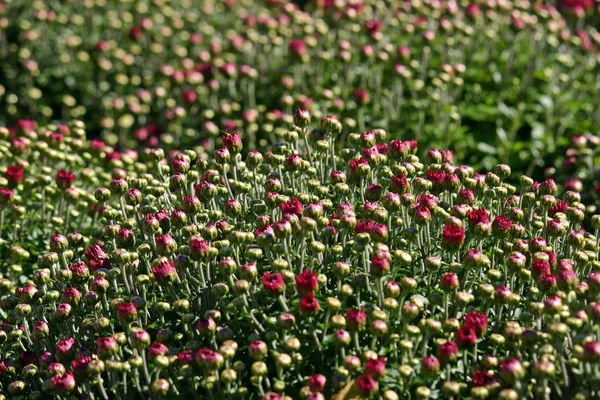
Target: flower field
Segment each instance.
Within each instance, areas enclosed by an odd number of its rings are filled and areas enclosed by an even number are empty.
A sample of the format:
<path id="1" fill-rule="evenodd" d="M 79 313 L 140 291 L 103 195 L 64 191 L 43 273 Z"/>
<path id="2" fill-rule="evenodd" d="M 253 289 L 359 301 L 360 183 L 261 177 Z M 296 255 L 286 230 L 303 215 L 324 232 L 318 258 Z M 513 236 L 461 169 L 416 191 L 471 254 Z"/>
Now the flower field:
<path id="1" fill-rule="evenodd" d="M 3 0 L 0 4 L 0 215 L 0 398 L 12 399 L 378 399 L 594 399 L 600 397 L 600 149 L 599 127 L 600 33 L 596 30 L 598 2 L 568 0 L 555 5 L 525 1 L 309 1 L 300 5 L 281 0 L 38 1 Z"/>

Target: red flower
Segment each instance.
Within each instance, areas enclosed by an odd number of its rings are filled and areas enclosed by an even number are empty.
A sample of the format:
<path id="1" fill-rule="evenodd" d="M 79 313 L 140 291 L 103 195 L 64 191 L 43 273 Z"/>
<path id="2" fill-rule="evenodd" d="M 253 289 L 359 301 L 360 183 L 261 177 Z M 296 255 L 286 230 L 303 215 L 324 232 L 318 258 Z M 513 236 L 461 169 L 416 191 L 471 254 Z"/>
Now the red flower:
<path id="1" fill-rule="evenodd" d="M 482 312 L 473 311 L 465 316 L 465 325 L 472 327 L 476 331 L 477 335 L 481 335 L 485 333 L 487 329 L 488 323 L 488 318 L 486 314 Z"/>
<path id="2" fill-rule="evenodd" d="M 555 205 L 548 210 L 548 215 L 552 217 L 553 217 L 558 213 L 565 213 L 569 205 L 566 201 L 562 200 L 559 200 Z"/>
<path id="3" fill-rule="evenodd" d="M 312 293 L 307 293 L 301 300 L 299 304 L 299 310 L 301 315 L 306 316 L 311 316 L 315 315 L 318 311 L 320 307 L 319 303 Z"/>
<path id="4" fill-rule="evenodd" d="M 359 220 L 355 228 L 355 232 L 356 234 L 361 233 L 370 233 L 374 225 L 373 221 L 369 219 L 365 220 Z"/>
<path id="5" fill-rule="evenodd" d="M 444 343 L 439 345 L 438 350 L 438 357 L 445 363 L 451 362 L 456 360 L 458 351 L 458 345 L 452 341 L 448 341 Z"/>
<path id="6" fill-rule="evenodd" d="M 546 274 L 550 273 L 551 269 L 550 263 L 542 259 L 534 259 L 532 262 L 532 273 L 534 277 L 538 278 L 543 275 Z"/>
<path id="7" fill-rule="evenodd" d="M 293 197 L 289 197 L 291 198 L 286 202 L 280 204 L 280 208 L 281 210 L 284 215 L 288 214 L 292 214 L 300 216 L 301 215 L 303 210 L 303 206 L 301 202 L 297 198 Z"/>
<path id="8" fill-rule="evenodd" d="M 264 271 L 262 282 L 264 288 L 267 294 L 274 296 L 278 295 L 283 293 L 285 289 L 285 283 L 282 275 L 278 273 L 272 274 Z"/>
<path id="9" fill-rule="evenodd" d="M 400 174 L 393 178 L 391 183 L 390 190 L 391 192 L 399 194 L 403 194 L 407 192 L 410 188 L 410 185 L 407 179 L 403 174 Z"/>
<path id="10" fill-rule="evenodd" d="M 506 236 L 509 233 L 512 226 L 512 222 L 509 218 L 502 216 L 497 216 L 494 220 L 492 224 L 492 230 L 493 234 L 502 236 Z"/>
<path id="11" fill-rule="evenodd" d="M 463 245 L 465 237 L 465 232 L 463 228 L 458 226 L 452 225 L 446 225 L 443 230 L 442 237 L 442 246 L 447 250 L 454 251 L 459 249 Z"/>
<path id="12" fill-rule="evenodd" d="M 296 289 L 299 294 L 303 295 L 307 293 L 313 293 L 317 290 L 318 286 L 318 278 L 316 273 L 308 270 L 303 272 L 296 277 Z"/>
<path id="13" fill-rule="evenodd" d="M 478 224 L 478 223 L 482 223 L 489 222 L 489 215 L 483 206 L 479 209 L 474 209 L 468 212 L 467 215 L 468 221 L 470 226 L 474 226 Z"/>
<path id="14" fill-rule="evenodd" d="M 462 348 L 469 348 L 473 347 L 476 343 L 477 339 L 477 335 L 475 330 L 472 326 L 468 325 L 463 325 L 457 333 L 457 341 L 458 345 Z"/>
<path id="15" fill-rule="evenodd" d="M 61 169 L 56 175 L 56 184 L 57 184 L 59 188 L 64 189 L 71 187 L 71 186 L 75 180 L 75 174 L 71 172 Z"/>
<path id="16" fill-rule="evenodd" d="M 12 166 L 9 166 L 6 171 L 5 176 L 5 177 L 11 185 L 15 185 L 19 183 L 23 180 L 24 176 L 24 168 L 20 166 L 16 165 Z"/>
<path id="17" fill-rule="evenodd" d="M 434 188 L 439 189 L 441 189 L 441 185 L 442 185 L 446 177 L 446 173 L 444 171 L 438 170 L 428 170 L 426 174 L 428 180 L 432 182 Z"/>

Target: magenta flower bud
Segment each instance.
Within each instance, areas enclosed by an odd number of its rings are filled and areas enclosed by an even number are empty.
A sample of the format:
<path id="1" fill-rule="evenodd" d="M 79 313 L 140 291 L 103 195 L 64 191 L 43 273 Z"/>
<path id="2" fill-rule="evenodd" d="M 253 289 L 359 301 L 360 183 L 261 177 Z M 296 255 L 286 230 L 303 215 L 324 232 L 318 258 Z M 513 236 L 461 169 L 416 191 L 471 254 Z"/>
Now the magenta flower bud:
<path id="1" fill-rule="evenodd" d="M 208 318 L 199 320 L 196 325 L 197 329 L 201 336 L 214 336 L 216 332 L 217 327 L 216 323 L 213 318 Z"/>
<path id="2" fill-rule="evenodd" d="M 55 348 L 55 353 L 56 357 L 60 360 L 66 360 L 72 358 L 75 354 L 76 350 L 75 343 L 75 338 L 68 338 L 64 339 L 60 339 Z"/>
<path id="3" fill-rule="evenodd" d="M 309 292 L 300 300 L 299 307 L 299 311 L 301 315 L 307 317 L 313 316 L 320 310 L 320 306 L 318 301 L 313 294 Z"/>
<path id="4" fill-rule="evenodd" d="M 195 359 L 194 352 L 191 350 L 186 350 L 179 353 L 178 354 L 177 358 L 180 365 L 180 366 L 184 366 L 193 364 Z"/>
<path id="5" fill-rule="evenodd" d="M 508 288 L 507 287 L 502 285 L 497 288 L 496 291 L 495 299 L 497 299 L 500 303 L 507 304 L 511 299 L 513 295 L 512 291 Z"/>
<path id="6" fill-rule="evenodd" d="M 497 237 L 500 238 L 506 237 L 510 232 L 512 226 L 512 222 L 509 218 L 502 216 L 497 216 L 492 223 L 492 234 Z"/>
<path id="7" fill-rule="evenodd" d="M 252 359 L 258 361 L 262 360 L 267 356 L 268 352 L 268 347 L 266 343 L 262 341 L 258 340 L 251 342 L 248 348 L 249 354 Z"/>
<path id="8" fill-rule="evenodd" d="M 440 288 L 445 292 L 453 292 L 457 290 L 459 286 L 459 280 L 457 275 L 453 273 L 447 273 L 442 276 L 442 277 L 440 281 Z"/>
<path id="9" fill-rule="evenodd" d="M 529 243 L 529 247 L 531 250 L 531 252 L 542 252 L 546 251 L 547 244 L 545 239 L 541 238 L 533 238 Z"/>
<path id="10" fill-rule="evenodd" d="M 20 289 L 19 287 L 16 292 L 16 293 L 19 300 L 24 303 L 29 303 L 37 297 L 38 291 L 36 287 L 32 285 L 28 285 Z"/>
<path id="11" fill-rule="evenodd" d="M 295 111 L 294 116 L 294 124 L 299 127 L 304 128 L 309 125 L 311 121 L 311 117 L 309 111 L 300 109 L 299 109 Z M 304 44 L 303 41 L 302 44 Z M 291 46 L 291 41 L 290 44 Z"/>
<path id="12" fill-rule="evenodd" d="M 222 149 L 217 149 L 215 152 L 215 161 L 219 164 L 225 164 L 229 163 L 231 159 L 231 155 L 229 150 L 226 148 L 220 148 Z"/>
<path id="13" fill-rule="evenodd" d="M 560 270 L 556 278 L 557 284 L 560 289 L 565 291 L 569 291 L 575 289 L 579 282 L 575 273 L 572 269 L 565 269 Z"/>
<path id="14" fill-rule="evenodd" d="M 44 338 L 48 337 L 50 331 L 49 326 L 45 321 L 38 321 L 34 326 L 32 331 L 32 335 L 36 340 L 40 340 Z"/>
<path id="15" fill-rule="evenodd" d="M 313 374 L 309 379 L 307 383 L 309 388 L 313 393 L 316 392 L 321 392 L 324 390 L 326 383 L 326 378 L 324 375 L 320 374 Z"/>
<path id="16" fill-rule="evenodd" d="M 365 372 L 369 375 L 376 379 L 379 379 L 385 375 L 386 371 L 386 362 L 385 358 L 381 356 L 375 359 L 370 359 L 365 362 Z"/>
<path id="17" fill-rule="evenodd" d="M 465 324 L 475 329 L 477 335 L 484 335 L 487 329 L 488 323 L 488 318 L 486 314 L 481 312 L 474 311 L 469 313 L 465 317 Z"/>
<path id="18" fill-rule="evenodd" d="M 511 358 L 500 363 L 500 374 L 505 381 L 512 383 L 519 381 L 525 377 L 526 372 L 523 366 L 520 361 L 515 358 Z"/>
<path id="19" fill-rule="evenodd" d="M 293 197 L 290 197 L 288 201 L 280 204 L 280 208 L 282 212 L 282 214 L 286 215 L 287 214 L 294 214 L 299 216 L 302 215 L 303 210 L 303 206 L 301 202 L 297 198 Z"/>
<path id="20" fill-rule="evenodd" d="M 390 280 L 385 283 L 384 288 L 384 293 L 386 297 L 395 298 L 396 298 L 400 295 L 401 289 L 400 285 L 399 285 L 395 282 Z"/>
<path id="21" fill-rule="evenodd" d="M 292 226 L 290 222 L 286 220 L 281 220 L 275 222 L 272 227 L 276 237 L 279 238 L 284 238 L 289 237 L 292 233 Z"/>
<path id="22" fill-rule="evenodd" d="M 209 253 L 209 245 L 199 236 L 194 236 L 190 238 L 189 246 L 190 250 L 190 256 L 193 260 L 197 261 L 203 259 L 207 257 Z"/>
<path id="23" fill-rule="evenodd" d="M 125 179 L 121 177 L 117 177 L 112 180 L 110 184 L 110 189 L 112 193 L 120 195 L 124 194 L 128 191 L 129 187 L 128 183 Z"/>
<path id="24" fill-rule="evenodd" d="M 49 375 L 53 376 L 65 374 L 66 370 L 65 366 L 61 363 L 50 363 L 47 368 L 47 371 Z"/>
<path id="25" fill-rule="evenodd" d="M 97 353 L 100 359 L 106 359 L 111 357 L 115 355 L 119 350 L 119 346 L 117 342 L 114 337 L 110 336 L 106 337 L 102 337 L 97 339 Z"/>
<path id="26" fill-rule="evenodd" d="M 116 239 L 118 245 L 122 247 L 131 247 L 136 244 L 135 243 L 135 235 L 132 230 L 123 228 L 118 231 Z"/>
<path id="27" fill-rule="evenodd" d="M 540 184 L 539 189 L 540 196 L 541 195 L 556 195 L 558 188 L 556 184 L 553 179 L 548 179 Z"/>
<path id="28" fill-rule="evenodd" d="M 76 384 L 75 378 L 71 372 L 67 372 L 61 375 L 56 375 L 51 378 L 52 385 L 57 392 L 62 395 L 66 395 L 72 391 L 75 388 Z"/>
<path id="29" fill-rule="evenodd" d="M 91 290 L 98 293 L 104 293 L 109 289 L 110 285 L 109 281 L 107 280 L 102 276 L 98 276 L 93 279 L 93 280 L 90 286 Z"/>
<path id="30" fill-rule="evenodd" d="M 373 396 L 377 392 L 378 388 L 377 381 L 367 374 L 366 374 L 359 377 L 357 381 L 357 388 L 360 394 L 365 398 L 369 398 Z"/>
<path id="31" fill-rule="evenodd" d="M 568 223 L 565 221 L 554 219 L 551 220 L 547 222 L 546 228 L 547 234 L 552 237 L 558 237 L 563 236 L 566 232 L 568 228 Z"/>
<path id="32" fill-rule="evenodd" d="M 438 356 L 444 364 L 455 362 L 457 358 L 458 350 L 458 345 L 454 342 L 450 341 L 446 341 L 445 343 L 439 345 L 438 350 Z"/>
<path id="33" fill-rule="evenodd" d="M 152 273 L 157 283 L 161 286 L 168 286 L 172 284 L 177 278 L 177 274 L 172 260 L 163 257 L 157 261 L 156 265 L 152 266 Z"/>
<path id="34" fill-rule="evenodd" d="M 132 330 L 131 336 L 131 340 L 132 346 L 136 349 L 141 350 L 145 349 L 150 346 L 151 342 L 151 338 L 148 332 L 142 329 L 136 328 Z"/>
<path id="35" fill-rule="evenodd" d="M 243 210 L 241 204 L 238 200 L 234 199 L 229 199 L 231 200 L 226 201 L 224 205 L 224 210 L 227 216 L 234 217 L 241 214 Z"/>
<path id="36" fill-rule="evenodd" d="M 263 287 L 266 293 L 271 296 L 277 296 L 285 292 L 285 282 L 282 275 L 278 273 L 272 274 L 273 273 L 264 272 L 262 281 Z"/>
<path id="37" fill-rule="evenodd" d="M 371 240 L 377 243 L 382 243 L 386 241 L 387 241 L 388 235 L 388 229 L 387 225 L 383 224 L 374 224 L 370 231 L 369 230 Z"/>
<path id="38" fill-rule="evenodd" d="M 431 376 L 437 374 L 437 372 L 439 372 L 440 367 L 440 363 L 438 359 L 436 357 L 432 356 L 428 356 L 423 358 L 421 365 L 422 371 L 423 371 L 425 375 L 427 375 Z"/>
<path id="39" fill-rule="evenodd" d="M 456 251 L 461 248 L 464 242 L 465 236 L 465 232 L 463 228 L 458 226 L 452 225 L 446 225 L 443 230 L 442 237 L 442 247 L 449 251 Z"/>
<path id="40" fill-rule="evenodd" d="M 358 331 L 362 330 L 365 326 L 366 322 L 366 314 L 362 311 L 354 309 L 348 309 L 346 315 L 347 323 L 350 330 L 353 331 Z"/>
<path id="41" fill-rule="evenodd" d="M 590 362 L 595 363 L 600 362 L 600 341 L 591 341 L 584 344 L 583 355 L 584 359 Z"/>
<path id="42" fill-rule="evenodd" d="M 295 283 L 296 281 L 296 288 L 297 292 L 301 295 L 308 293 L 313 293 L 318 290 L 318 278 L 316 273 L 312 271 L 307 270 L 296 276 Z"/>
<path id="43" fill-rule="evenodd" d="M 199 349 L 196 353 L 196 361 L 201 368 L 209 370 L 215 370 L 221 368 L 224 362 L 223 356 L 217 352 L 209 349 Z"/>
<path id="44" fill-rule="evenodd" d="M 6 188 L 0 188 L 0 206 L 6 206 L 12 204 L 14 196 L 14 194 L 10 189 Z"/>
<path id="45" fill-rule="evenodd" d="M 64 236 L 60 234 L 56 234 L 51 237 L 50 242 L 50 250 L 59 254 L 63 253 L 64 251 L 68 249 L 69 244 L 68 239 Z"/>
<path id="46" fill-rule="evenodd" d="M 58 171 L 56 178 L 57 185 L 59 189 L 64 190 L 72 186 L 76 178 L 75 174 L 72 173 L 63 169 L 63 170 Z"/>
<path id="47" fill-rule="evenodd" d="M 431 219 L 431 212 L 428 207 L 423 206 L 419 206 L 414 209 L 414 213 L 415 221 L 418 224 L 423 225 L 428 223 Z"/>
<path id="48" fill-rule="evenodd" d="M 124 302 L 117 305 L 117 318 L 121 323 L 126 325 L 136 320 L 138 315 L 137 310 L 134 303 L 128 302 Z"/>
<path id="49" fill-rule="evenodd" d="M 155 249 L 158 255 L 165 256 L 169 256 L 175 253 L 178 247 L 177 243 L 174 238 L 167 234 L 163 234 L 155 238 L 156 242 L 156 247 Z"/>
<path id="50" fill-rule="evenodd" d="M 223 142 L 225 146 L 231 153 L 236 154 L 240 153 L 243 147 L 242 141 L 238 133 L 234 131 L 230 133 L 228 132 L 224 133 L 222 137 Z"/>
<path id="51" fill-rule="evenodd" d="M 284 163 L 284 167 L 286 171 L 297 171 L 301 168 L 303 164 L 303 160 L 300 156 L 296 154 L 292 154 L 285 159 Z"/>
<path id="52" fill-rule="evenodd" d="M 509 256 L 506 261 L 506 264 L 508 268 L 512 271 L 518 271 L 522 270 L 525 266 L 527 262 L 527 259 L 525 255 L 517 251 L 513 251 Z"/>
<path id="53" fill-rule="evenodd" d="M 531 272 L 532 270 L 532 275 L 536 278 L 538 278 L 543 275 L 551 272 L 551 267 L 549 262 L 543 259 L 535 259 L 532 261 Z"/>
<path id="54" fill-rule="evenodd" d="M 72 305 L 77 305 L 80 301 L 82 296 L 78 289 L 74 287 L 71 287 L 64 290 L 61 297 L 62 302 L 65 303 Z"/>
<path id="55" fill-rule="evenodd" d="M 554 314 L 560 311 L 561 310 L 563 305 L 562 300 L 560 297 L 555 295 L 556 296 L 551 296 L 547 298 L 544 302 L 544 311 L 549 314 Z"/>
<path id="56" fill-rule="evenodd" d="M 351 343 L 352 337 L 348 331 L 341 329 L 337 331 L 336 331 L 333 336 L 334 345 L 343 347 L 347 346 Z"/>
<path id="57" fill-rule="evenodd" d="M 555 276 L 555 275 L 547 273 L 542 275 L 538 278 L 538 283 L 541 290 L 545 292 L 551 292 L 555 288 L 557 284 L 557 280 Z"/>
<path id="58" fill-rule="evenodd" d="M 150 346 L 148 353 L 150 360 L 155 360 L 157 357 L 167 355 L 169 350 L 167 346 L 162 343 L 155 341 Z"/>
<path id="59" fill-rule="evenodd" d="M 475 330 L 472 326 L 468 325 L 464 325 L 457 331 L 456 341 L 459 347 L 463 349 L 471 348 L 476 344 L 477 340 L 477 335 Z"/>
<path id="60" fill-rule="evenodd" d="M 254 263 L 247 263 L 245 264 L 244 264 L 238 268 L 238 274 L 239 272 L 241 278 L 250 281 L 257 277 L 258 273 L 257 265 Z"/>

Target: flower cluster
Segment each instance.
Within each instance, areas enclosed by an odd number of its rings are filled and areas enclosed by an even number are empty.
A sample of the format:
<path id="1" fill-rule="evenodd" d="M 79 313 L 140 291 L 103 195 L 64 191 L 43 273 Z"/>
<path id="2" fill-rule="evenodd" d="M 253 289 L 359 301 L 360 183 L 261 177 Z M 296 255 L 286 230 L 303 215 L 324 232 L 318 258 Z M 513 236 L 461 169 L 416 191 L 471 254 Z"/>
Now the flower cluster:
<path id="1" fill-rule="evenodd" d="M 91 132 L 113 146 L 131 148 L 140 145 L 172 149 L 202 145 L 211 149 L 221 130 L 245 130 L 246 145 L 255 150 L 283 140 L 296 108 L 308 109 L 318 118 L 335 112 L 348 130 L 365 131 L 367 126 L 376 126 L 438 146 L 456 149 L 459 162 L 489 169 L 501 161 L 519 169 L 538 165 L 560 153 L 563 137 L 600 127 L 596 111 L 587 105 L 595 103 L 600 35 L 590 19 L 595 4 L 593 0 L 563 0 L 557 7 L 538 1 L 393 1 L 357 0 L 337 2 L 329 0 L 309 1 L 304 9 L 287 0 L 252 1 L 248 0 L 205 1 L 200 8 L 191 0 L 175 1 L 157 0 L 146 2 L 93 0 L 54 2 L 14 0 L 0 3 L 0 53 L 4 67 L 0 79 L 0 122 L 13 127 L 18 119 L 33 118 L 43 124 L 56 120 L 85 119 Z"/>
<path id="2" fill-rule="evenodd" d="M 34 268 L 24 279 L 0 278 L 0 383 L 4 396 L 125 398 L 176 397 L 272 399 L 379 398 L 597 398 L 600 360 L 600 265 L 598 259 L 599 215 L 590 218 L 596 230 L 585 231 L 586 210 L 577 191 L 564 191 L 551 179 L 539 183 L 526 176 L 514 177 L 508 164 L 477 172 L 471 167 L 453 163 L 453 152 L 430 150 L 420 160 L 417 141 L 392 139 L 383 129 L 348 135 L 343 150 L 333 148 L 343 124 L 334 116 L 324 117 L 317 128 L 310 129 L 311 113 L 298 111 L 287 142 L 276 143 L 266 152 L 245 151 L 242 133 L 224 133 L 224 147 L 211 152 L 185 150 L 168 155 L 160 148 L 148 149 L 131 162 L 91 156 L 92 143 L 76 172 L 63 173 L 53 195 L 60 202 L 59 192 L 74 186 L 96 199 L 91 221 L 55 224 L 39 219 L 30 239 L 39 242 Z M 49 168 L 64 169 L 60 157 L 39 158 L 26 168 L 6 168 L 4 191 L 33 208 L 45 194 L 24 192 L 38 187 L 30 177 Z M 104 187 L 100 176 L 83 183 L 81 171 L 103 161 L 110 177 Z M 27 153 L 15 153 L 15 166 L 23 165 Z M 49 195 L 52 183 L 39 186 Z"/>

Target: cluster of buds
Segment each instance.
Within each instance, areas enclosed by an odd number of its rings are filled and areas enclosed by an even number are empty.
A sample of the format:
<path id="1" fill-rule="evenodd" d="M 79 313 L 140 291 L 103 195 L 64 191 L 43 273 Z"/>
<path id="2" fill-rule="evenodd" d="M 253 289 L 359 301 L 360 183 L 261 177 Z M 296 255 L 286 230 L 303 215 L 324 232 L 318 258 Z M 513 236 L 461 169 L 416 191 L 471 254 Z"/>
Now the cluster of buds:
<path id="1" fill-rule="evenodd" d="M 500 161 L 524 169 L 560 153 L 562 132 L 593 130 L 600 126 L 593 104 L 597 94 L 594 84 L 599 58 L 600 34 L 592 19 L 594 0 L 560 0 L 558 6 L 525 0 L 448 2 L 413 0 L 380 4 L 363 0 L 340 2 L 327 0 L 311 1 L 303 8 L 291 0 L 272 0 L 256 5 L 250 0 L 208 1 L 199 8 L 191 1 L 156 0 L 140 6 L 135 2 L 119 0 L 118 5 L 105 1 L 66 2 L 58 8 L 39 0 L 32 9 L 26 0 L 2 1 L 0 9 L 2 40 L 3 73 L 0 77 L 0 122 L 12 126 L 20 119 L 35 116 L 40 123 L 72 118 L 88 120 L 90 132 L 99 133 L 109 145 L 129 148 L 162 146 L 168 150 L 201 146 L 211 150 L 219 145 L 220 129 L 246 131 L 245 144 L 254 149 L 297 135 L 286 128 L 294 121 L 293 108 L 308 109 L 316 119 L 335 112 L 344 126 L 360 131 L 374 125 L 428 142 L 455 148 L 460 162 L 489 170 Z M 495 136 L 480 144 L 476 140 L 483 125 L 495 127 Z M 523 126 L 532 127 L 531 120 L 544 127 L 542 134 L 520 135 Z M 336 74 L 321 73 L 335 66 Z M 523 151 L 531 146 L 537 151 Z"/>
<path id="2" fill-rule="evenodd" d="M 419 159 L 416 140 L 389 140 L 383 129 L 348 135 L 345 149 L 333 148 L 343 123 L 331 115 L 311 130 L 309 112 L 297 111 L 294 140 L 273 145 L 264 153 L 244 148 L 243 133 L 224 132 L 223 147 L 211 153 L 185 150 L 168 154 L 158 147 L 144 151 L 136 160 L 83 156 L 71 185 L 57 184 L 56 193 L 75 187 L 98 206 L 84 221 L 25 228 L 26 240 L 39 245 L 27 260 L 14 261 L 31 267 L 22 279 L 9 275 L 0 279 L 0 391 L 5 397 L 120 398 L 132 394 L 141 398 L 185 396 L 280 399 L 321 399 L 334 397 L 399 399 L 408 397 L 487 398 L 595 398 L 600 364 L 600 263 L 598 259 L 599 215 L 590 217 L 595 231 L 585 231 L 586 211 L 578 192 L 562 190 L 551 178 L 539 183 L 526 176 L 515 177 L 505 163 L 486 172 L 455 164 L 452 151 L 429 150 Z M 26 183 L 30 173 L 65 166 L 65 160 L 37 157 L 22 173 L 16 168 L 6 169 L 6 186 L 33 208 L 41 187 Z M 81 169 L 103 165 L 107 172 L 83 183 Z M 56 194 L 45 201 L 63 199 Z"/>

